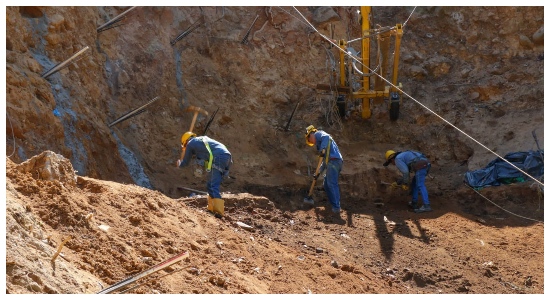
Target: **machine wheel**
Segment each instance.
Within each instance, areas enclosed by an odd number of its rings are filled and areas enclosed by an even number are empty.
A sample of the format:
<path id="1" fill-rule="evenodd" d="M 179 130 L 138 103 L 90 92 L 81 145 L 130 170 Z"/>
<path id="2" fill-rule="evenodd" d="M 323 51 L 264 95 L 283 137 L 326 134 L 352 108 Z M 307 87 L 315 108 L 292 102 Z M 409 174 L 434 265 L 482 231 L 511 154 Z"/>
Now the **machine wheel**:
<path id="1" fill-rule="evenodd" d="M 338 111 L 341 118 L 342 119 L 344 119 L 346 115 L 346 104 L 345 97 L 341 95 L 340 95 L 337 100 L 336 102 Z"/>
<path id="2" fill-rule="evenodd" d="M 397 120 L 399 115 L 399 102 L 392 102 L 394 103 L 390 103 L 390 120 L 393 121 Z"/>

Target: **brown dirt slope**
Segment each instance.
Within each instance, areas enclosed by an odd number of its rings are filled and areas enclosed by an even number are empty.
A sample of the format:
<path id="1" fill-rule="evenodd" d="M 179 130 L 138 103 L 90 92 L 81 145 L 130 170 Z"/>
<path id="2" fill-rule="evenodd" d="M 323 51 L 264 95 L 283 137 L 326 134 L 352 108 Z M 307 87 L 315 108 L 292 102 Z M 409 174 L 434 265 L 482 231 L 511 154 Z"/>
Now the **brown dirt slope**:
<path id="1" fill-rule="evenodd" d="M 389 190 L 382 193 L 386 200 L 374 202 L 346 199 L 339 217 L 327 212 L 326 199 L 317 196 L 318 204 L 314 207 L 304 207 L 298 193 L 269 198 L 243 193 L 222 195 L 226 202 L 226 216 L 221 219 L 207 213 L 205 196 L 184 197 L 175 199 L 145 188 L 78 176 L 75 182 L 40 178 L 41 163 L 31 163 L 37 168 L 29 171 L 7 159 L 7 188 L 6 293 L 95 293 L 131 275 L 136 274 L 183 251 L 189 251 L 190 258 L 140 281 L 132 293 L 393 293 L 519 293 L 538 294 L 544 292 L 543 243 L 544 239 L 543 224 L 510 216 L 489 206 L 486 213 L 479 217 L 463 213 L 458 203 L 437 201 L 436 211 L 422 215 L 404 209 L 402 194 Z M 511 208 L 536 219 L 544 215 L 536 203 L 522 201 L 536 198 L 536 190 L 525 184 L 499 189 L 500 197 L 520 201 Z M 68 160 L 54 154 L 51 165 L 71 166 Z M 61 242 L 69 237 L 56 261 L 50 261 Z M 456 193 L 464 198 L 473 196 L 471 191 L 460 190 Z M 38 162 L 44 155 L 30 158 Z"/>

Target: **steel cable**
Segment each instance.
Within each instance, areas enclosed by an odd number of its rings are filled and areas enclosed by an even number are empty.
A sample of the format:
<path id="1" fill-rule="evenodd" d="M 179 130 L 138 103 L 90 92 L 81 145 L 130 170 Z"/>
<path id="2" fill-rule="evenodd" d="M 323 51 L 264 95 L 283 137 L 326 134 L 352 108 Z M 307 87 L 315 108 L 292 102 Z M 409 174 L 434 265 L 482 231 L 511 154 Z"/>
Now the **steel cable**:
<path id="1" fill-rule="evenodd" d="M 384 81 L 390 85 L 398 91 L 407 96 L 418 104 L 443 121 L 482 147 L 493 154 L 509 164 L 516 169 L 538 183 L 544 186 L 544 184 L 532 176 L 527 173 L 516 166 L 475 139 L 436 113 L 426 106 L 404 91 L 390 82 L 386 79 L 378 74 L 375 74 L 378 76 Z M 349 56 L 364 66 L 372 72 L 372 70 L 367 66 L 366 66 L 360 61 L 352 56 L 349 55 L 345 50 L 340 47 L 330 39 L 318 31 L 314 26 L 310 24 L 304 16 L 294 7 L 293 7 L 297 12 L 309 25 L 312 29 L 316 31 L 319 35 L 332 44 L 345 54 Z"/>
<path id="2" fill-rule="evenodd" d="M 479 195 L 483 198 L 491 203 L 497 207 L 508 213 L 518 217 L 521 218 L 529 220 L 538 222 L 543 223 L 543 221 L 538 220 L 522 216 L 509 211 L 501 207 L 495 203 L 484 196 L 476 190 L 473 188 L 467 185 L 465 186 L 467 186 L 473 190 Z"/>

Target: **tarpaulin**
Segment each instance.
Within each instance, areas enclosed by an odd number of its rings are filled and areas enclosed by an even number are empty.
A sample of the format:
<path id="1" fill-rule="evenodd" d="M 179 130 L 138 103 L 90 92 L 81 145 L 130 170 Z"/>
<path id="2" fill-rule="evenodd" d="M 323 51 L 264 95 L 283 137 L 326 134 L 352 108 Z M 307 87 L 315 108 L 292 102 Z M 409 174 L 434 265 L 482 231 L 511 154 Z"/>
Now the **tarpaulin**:
<path id="1" fill-rule="evenodd" d="M 538 179 L 544 175 L 543 150 L 538 151 L 518 152 L 509 153 L 503 157 L 507 162 L 500 158 L 495 159 L 488 164 L 485 168 L 466 172 L 464 178 L 464 182 L 473 188 L 480 189 L 487 186 L 498 186 L 502 184 L 510 184 L 510 183 L 527 181 L 532 179 L 508 163 L 509 162 L 515 166 L 538 180 Z"/>

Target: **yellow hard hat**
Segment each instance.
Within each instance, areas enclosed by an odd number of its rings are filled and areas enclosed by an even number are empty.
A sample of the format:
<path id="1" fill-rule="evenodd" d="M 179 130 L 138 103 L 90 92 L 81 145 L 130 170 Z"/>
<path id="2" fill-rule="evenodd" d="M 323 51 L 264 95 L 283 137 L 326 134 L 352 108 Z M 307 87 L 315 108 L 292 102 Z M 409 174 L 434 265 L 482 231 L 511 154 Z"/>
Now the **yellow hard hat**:
<path id="1" fill-rule="evenodd" d="M 387 166 L 388 166 L 390 162 L 390 160 L 394 158 L 396 156 L 396 152 L 392 150 L 388 150 L 388 152 L 387 150 L 385 154 L 386 162 L 382 165 Z"/>
<path id="2" fill-rule="evenodd" d="M 317 130 L 313 125 L 309 125 L 306 129 L 305 139 L 308 146 L 313 146 L 314 144 L 309 142 L 308 138 L 309 136 L 312 132 L 316 132 Z"/>
<path id="3" fill-rule="evenodd" d="M 185 147 L 189 139 L 193 137 L 196 137 L 196 134 L 192 132 L 187 132 L 182 135 L 181 140 L 182 147 Z"/>

